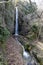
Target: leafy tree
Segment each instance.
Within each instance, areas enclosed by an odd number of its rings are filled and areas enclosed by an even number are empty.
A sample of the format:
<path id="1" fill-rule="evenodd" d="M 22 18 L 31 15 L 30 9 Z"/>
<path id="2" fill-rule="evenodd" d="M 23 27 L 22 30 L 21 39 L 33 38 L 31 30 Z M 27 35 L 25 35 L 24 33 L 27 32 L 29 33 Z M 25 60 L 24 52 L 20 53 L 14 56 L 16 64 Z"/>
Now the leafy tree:
<path id="1" fill-rule="evenodd" d="M 17 4 L 19 5 L 21 6 L 19 6 L 22 12 L 24 13 L 24 11 L 26 15 L 34 12 L 37 10 L 37 6 L 35 2 L 29 2 L 31 3 L 25 2 L 21 2 L 21 1 Z"/>
<path id="2" fill-rule="evenodd" d="M 3 43 L 4 43 L 4 42 L 8 37 L 10 34 L 11 33 L 7 30 L 8 29 L 0 26 L 0 42 Z"/>

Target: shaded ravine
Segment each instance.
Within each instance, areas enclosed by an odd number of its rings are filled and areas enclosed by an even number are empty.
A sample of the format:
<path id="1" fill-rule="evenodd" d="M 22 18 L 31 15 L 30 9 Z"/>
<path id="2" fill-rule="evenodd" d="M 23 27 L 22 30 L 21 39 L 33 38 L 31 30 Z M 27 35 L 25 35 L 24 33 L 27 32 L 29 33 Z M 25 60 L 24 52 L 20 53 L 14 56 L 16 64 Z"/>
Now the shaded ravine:
<path id="1" fill-rule="evenodd" d="M 15 39 L 18 44 L 22 46 L 23 50 L 23 58 L 25 62 L 25 65 L 40 65 L 36 63 L 38 62 L 36 62 L 35 57 L 33 60 L 33 56 L 32 56 L 27 52 L 25 50 L 23 45 L 19 42 L 17 38 L 18 38 L 19 34 L 18 36 L 18 7 L 16 5 L 16 18 L 15 31 Z"/>
<path id="2" fill-rule="evenodd" d="M 33 55 L 28 52 L 26 52 L 23 45 L 19 42 L 17 38 L 15 38 L 15 39 L 19 45 L 21 45 L 23 49 L 23 57 L 25 64 L 26 65 L 40 65 L 37 61 Z"/>
<path id="3" fill-rule="evenodd" d="M 32 56 L 28 53 L 26 52 L 24 48 L 21 44 L 17 39 L 18 38 L 13 37 L 15 38 L 11 37 L 7 40 L 6 44 L 5 55 L 4 56 L 7 61 L 8 65 L 39 65 L 34 63 L 35 61 L 37 63 L 35 59 L 36 58 L 32 58 L 34 57 Z M 28 56 L 27 57 L 27 55 L 28 55 Z"/>

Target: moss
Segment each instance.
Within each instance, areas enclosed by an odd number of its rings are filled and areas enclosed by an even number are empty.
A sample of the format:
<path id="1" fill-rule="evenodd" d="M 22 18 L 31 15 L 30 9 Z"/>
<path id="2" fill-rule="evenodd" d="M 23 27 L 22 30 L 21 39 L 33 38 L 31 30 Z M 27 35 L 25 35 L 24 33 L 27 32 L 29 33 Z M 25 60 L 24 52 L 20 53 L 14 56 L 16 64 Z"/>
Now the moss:
<path id="1" fill-rule="evenodd" d="M 43 65 L 43 58 L 38 58 L 40 65 Z"/>
<path id="2" fill-rule="evenodd" d="M 26 51 L 30 52 L 30 51 L 32 48 L 29 44 L 25 44 L 24 47 Z"/>
<path id="3" fill-rule="evenodd" d="M 0 65 L 8 65 L 6 59 L 4 59 L 3 52 L 0 51 Z"/>
<path id="4" fill-rule="evenodd" d="M 37 53 L 35 52 L 33 52 L 33 54 L 37 61 L 40 65 L 43 65 L 43 58 L 41 58 L 37 57 Z"/>

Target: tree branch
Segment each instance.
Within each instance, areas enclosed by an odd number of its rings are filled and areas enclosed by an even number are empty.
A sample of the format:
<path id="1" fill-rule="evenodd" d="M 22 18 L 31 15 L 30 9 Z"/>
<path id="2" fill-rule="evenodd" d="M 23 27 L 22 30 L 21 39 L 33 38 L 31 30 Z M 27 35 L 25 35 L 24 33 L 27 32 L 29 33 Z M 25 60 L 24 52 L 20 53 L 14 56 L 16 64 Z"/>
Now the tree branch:
<path id="1" fill-rule="evenodd" d="M 5 3 L 9 3 L 11 0 L 7 1 L 0 1 L 0 4 Z"/>

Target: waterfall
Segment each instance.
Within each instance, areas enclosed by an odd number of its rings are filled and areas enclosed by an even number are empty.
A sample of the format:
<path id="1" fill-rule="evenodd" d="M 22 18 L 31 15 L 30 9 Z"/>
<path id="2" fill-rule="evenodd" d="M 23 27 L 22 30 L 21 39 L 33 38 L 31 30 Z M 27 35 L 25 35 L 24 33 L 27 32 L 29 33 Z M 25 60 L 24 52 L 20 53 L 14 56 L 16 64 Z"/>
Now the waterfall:
<path id="1" fill-rule="evenodd" d="M 20 43 L 19 42 L 17 37 L 15 39 L 16 39 L 17 43 L 18 43 L 22 46 L 23 50 L 23 57 L 25 61 L 26 59 L 26 64 L 24 65 L 36 65 L 36 63 L 35 63 L 33 58 L 32 60 L 32 58 L 28 52 L 26 52 L 24 46 Z M 15 35 L 17 36 L 18 35 L 18 7 L 16 7 L 16 19 L 15 30 Z"/>
<path id="2" fill-rule="evenodd" d="M 30 57 L 29 53 L 25 51 L 25 48 L 23 52 L 23 56 L 26 60 L 27 59 Z"/>
<path id="3" fill-rule="evenodd" d="M 15 35 L 18 35 L 18 7 L 16 7 L 16 19 L 15 30 Z"/>
<path id="4" fill-rule="evenodd" d="M 15 35 L 18 35 L 18 7 L 16 7 L 16 22 L 15 31 Z M 25 50 L 23 46 L 22 45 L 23 51 L 23 55 L 26 59 L 27 57 L 28 59 L 29 55 Z"/>

